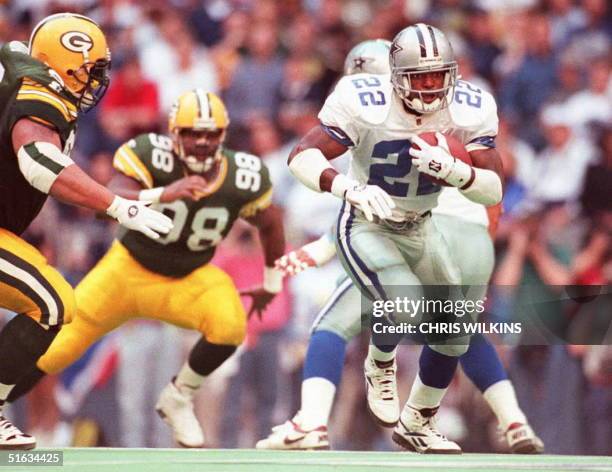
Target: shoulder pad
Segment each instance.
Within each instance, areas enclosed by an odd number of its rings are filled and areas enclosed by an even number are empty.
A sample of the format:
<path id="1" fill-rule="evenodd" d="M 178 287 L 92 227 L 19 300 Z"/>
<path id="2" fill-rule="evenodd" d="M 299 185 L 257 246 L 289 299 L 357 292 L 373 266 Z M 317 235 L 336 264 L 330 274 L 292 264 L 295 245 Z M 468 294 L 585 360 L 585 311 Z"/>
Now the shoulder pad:
<path id="1" fill-rule="evenodd" d="M 8 54 L 15 53 L 28 54 L 28 46 L 24 42 L 18 41 L 10 41 L 2 46 L 0 51 L 0 55 L 3 57 Z"/>
<path id="2" fill-rule="evenodd" d="M 147 133 L 143 133 L 121 145 L 116 151 L 113 160 L 113 166 L 125 175 L 134 179 L 141 183 L 146 188 L 152 188 L 154 185 L 153 167 L 151 165 L 151 151 L 152 145 Z"/>
<path id="3" fill-rule="evenodd" d="M 24 78 L 22 83 L 15 97 L 16 102 L 25 101 L 42 103 L 52 107 L 58 111 L 67 122 L 71 122 L 77 119 L 78 113 L 77 109 L 73 102 L 67 99 L 55 90 L 50 87 L 35 80 Z"/>
<path id="4" fill-rule="evenodd" d="M 495 100 L 491 94 L 485 90 L 467 81 L 460 80 L 457 84 L 454 97 L 449 109 L 453 122 L 457 128 L 469 130 L 475 130 L 487 125 L 487 121 L 492 119 L 497 120 L 497 108 Z"/>
<path id="5" fill-rule="evenodd" d="M 389 75 L 379 75 L 362 73 L 343 77 L 336 86 L 334 93 L 337 93 L 339 101 L 345 108 L 347 113 L 355 119 L 366 124 L 373 124 L 378 125 L 384 122 L 388 115 L 390 110 L 391 98 L 393 93 Z"/>

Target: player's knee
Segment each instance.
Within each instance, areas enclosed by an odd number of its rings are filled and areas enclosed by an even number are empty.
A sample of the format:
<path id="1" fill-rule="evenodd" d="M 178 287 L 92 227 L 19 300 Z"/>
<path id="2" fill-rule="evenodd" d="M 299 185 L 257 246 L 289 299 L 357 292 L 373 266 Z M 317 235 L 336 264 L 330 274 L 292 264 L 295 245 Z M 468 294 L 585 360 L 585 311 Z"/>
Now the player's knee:
<path id="1" fill-rule="evenodd" d="M 70 291 L 66 293 L 62 300 L 64 308 L 64 312 L 62 322 L 63 325 L 71 323 L 76 316 L 77 308 L 76 300 L 74 292 L 71 288 Z"/>
<path id="2" fill-rule="evenodd" d="M 236 310 L 232 316 L 224 317 L 222 321 L 217 322 L 201 331 L 208 342 L 215 344 L 237 346 L 243 342 L 246 335 L 246 328 L 247 324 L 246 315 L 241 306 L 240 310 Z"/>
<path id="3" fill-rule="evenodd" d="M 46 353 L 37 360 L 37 367 L 45 373 L 48 374 L 55 374 L 62 371 L 78 359 L 86 350 L 75 345 L 69 349 L 55 347 L 53 342 Z"/>
<path id="4" fill-rule="evenodd" d="M 206 333 L 203 333 L 209 343 L 224 345 L 238 346 L 244 341 L 246 334 L 246 320 L 241 323 L 237 321 L 230 323 L 226 326 L 223 326 Z"/>
<path id="5" fill-rule="evenodd" d="M 96 341 L 99 336 L 90 329 L 82 322 L 78 318 L 69 326 L 62 328 L 57 336 L 43 356 L 41 356 L 37 363 L 37 367 L 47 374 L 54 374 L 62 371 L 80 358 L 91 345 Z"/>
<path id="6" fill-rule="evenodd" d="M 75 318 L 77 306 L 74 291 L 71 285 L 63 278 L 59 277 L 53 283 L 55 291 L 53 298 L 55 303 L 48 305 L 49 310 L 41 314 L 41 323 L 56 326 L 61 326 L 69 323 Z"/>
<path id="7" fill-rule="evenodd" d="M 469 344 L 450 344 L 448 345 L 428 345 L 431 349 L 441 354 L 451 357 L 459 357 L 466 353 L 469 348 Z"/>

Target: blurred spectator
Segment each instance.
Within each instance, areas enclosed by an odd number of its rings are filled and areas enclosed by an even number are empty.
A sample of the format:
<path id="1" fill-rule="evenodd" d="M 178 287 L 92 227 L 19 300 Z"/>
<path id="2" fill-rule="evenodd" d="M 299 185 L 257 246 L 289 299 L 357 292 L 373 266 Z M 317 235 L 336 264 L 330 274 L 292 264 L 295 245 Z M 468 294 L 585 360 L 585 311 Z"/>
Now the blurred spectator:
<path id="1" fill-rule="evenodd" d="M 549 19 L 543 14 L 532 14 L 528 21 L 528 33 L 527 50 L 516 71 L 502 81 L 499 97 L 501 109 L 513 123 L 524 137 L 533 145 L 537 145 L 541 143 L 536 122 L 539 110 L 551 95 L 557 84 L 556 70 L 557 64 L 550 41 L 550 30 Z"/>
<path id="2" fill-rule="evenodd" d="M 607 215 L 612 214 L 612 198 L 610 198 L 610 189 L 612 189 L 612 125 L 608 124 L 600 129 L 597 141 L 597 161 L 592 164 L 587 170 L 584 188 L 581 199 L 582 204 L 585 214 L 597 222 L 601 221 Z"/>
<path id="3" fill-rule="evenodd" d="M 469 56 L 473 63 L 475 71 L 481 76 L 490 82 L 493 78 L 493 64 L 498 55 L 501 53 L 501 49 L 497 46 L 495 39 L 491 15 L 485 11 L 477 8 L 468 9 L 467 16 L 467 22 L 465 30 Z"/>
<path id="4" fill-rule="evenodd" d="M 587 20 L 584 11 L 576 6 L 572 0 L 547 0 L 546 4 L 549 10 L 548 14 L 551 21 L 551 40 L 555 48 L 560 48 L 566 46 L 571 34 L 585 26 Z"/>
<path id="5" fill-rule="evenodd" d="M 610 48 L 612 41 L 612 27 L 610 3 L 606 0 L 581 0 L 582 11 L 586 17 L 585 24 L 575 30 L 568 35 L 568 41 L 567 50 L 576 57 L 581 60 L 582 65 L 586 65 L 595 58 L 609 54 Z"/>
<path id="6" fill-rule="evenodd" d="M 586 133 L 587 127 L 595 122 L 608 123 L 612 123 L 612 76 L 610 73 L 610 63 L 607 57 L 603 57 L 591 63 L 588 67 L 588 89 L 578 91 L 570 97 L 565 105 L 567 114 L 571 117 L 572 124 L 579 132 Z"/>
<path id="7" fill-rule="evenodd" d="M 197 46 L 190 32 L 185 28 L 181 17 L 177 14 L 168 14 L 162 16 L 158 26 L 162 36 L 144 49 L 140 57 L 145 72 L 151 79 L 157 83 L 160 94 L 160 110 L 162 114 L 168 113 L 177 97 L 183 92 L 197 87 L 214 92 L 218 92 L 218 84 L 216 71 L 214 65 L 205 48 Z"/>
<path id="8" fill-rule="evenodd" d="M 223 38 L 211 50 L 211 57 L 215 63 L 218 75 L 219 86 L 220 90 L 226 90 L 230 83 L 236 68 L 241 59 L 240 50 L 244 48 L 248 34 L 248 28 L 249 18 L 247 13 L 241 10 L 230 13 L 223 23 Z"/>
<path id="9" fill-rule="evenodd" d="M 243 129 L 254 114 L 258 114 L 268 118 L 274 118 L 277 114 L 280 96 L 278 92 L 282 82 L 283 74 L 283 63 L 278 52 L 278 40 L 276 26 L 264 23 L 252 25 L 247 43 L 248 53 L 237 66 L 231 82 L 225 94 L 225 98 L 232 122 L 232 126 L 239 130 Z"/>
<path id="10" fill-rule="evenodd" d="M 583 85 L 584 78 L 579 65 L 574 58 L 571 57 L 566 54 L 560 60 L 557 70 L 558 86 L 550 98 L 550 102 L 563 102 L 580 90 Z"/>
<path id="11" fill-rule="evenodd" d="M 105 132 L 116 141 L 122 142 L 144 132 L 148 132 L 156 129 L 159 115 L 158 87 L 153 81 L 146 79 L 143 75 L 141 65 L 135 52 L 124 55 L 124 62 L 118 72 L 114 74 L 107 94 L 102 104 L 100 116 L 100 122 Z"/>
<path id="12" fill-rule="evenodd" d="M 529 199 L 536 202 L 559 202 L 575 200 L 580 196 L 587 167 L 594 157 L 594 150 L 589 142 L 572 131 L 571 124 L 572 117 L 564 106 L 557 104 L 546 107 L 541 114 L 541 119 L 546 140 L 546 147 L 538 156 L 533 168 L 529 189 Z"/>
<path id="13" fill-rule="evenodd" d="M 208 47 L 215 45 L 223 39 L 223 32 L 222 23 L 225 18 L 230 14 L 231 10 L 228 4 L 224 2 L 218 2 L 201 1 L 195 2 L 195 7 L 187 13 L 189 17 L 189 21 L 195 36 L 198 41 Z"/>

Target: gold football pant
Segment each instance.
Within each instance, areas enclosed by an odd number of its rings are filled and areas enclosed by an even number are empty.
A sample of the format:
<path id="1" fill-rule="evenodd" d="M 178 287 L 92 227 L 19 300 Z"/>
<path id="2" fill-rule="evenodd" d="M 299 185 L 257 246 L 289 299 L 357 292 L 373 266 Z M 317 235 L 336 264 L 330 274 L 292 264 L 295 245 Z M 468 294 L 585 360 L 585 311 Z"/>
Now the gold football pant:
<path id="1" fill-rule="evenodd" d="M 43 255 L 35 248 L 13 233 L 4 229 L 0 228 L 0 307 L 29 316 L 43 326 L 59 326 L 70 322 L 75 311 L 75 299 L 73 289 L 57 270 L 50 266 Z"/>
<path id="2" fill-rule="evenodd" d="M 74 290 L 79 311 L 71 324 L 60 331 L 48 350 L 38 361 L 38 367 L 47 373 L 59 372 L 74 362 L 99 338 L 132 318 L 148 318 L 167 322 L 180 327 L 199 331 L 209 343 L 227 345 L 238 345 L 243 341 L 246 331 L 246 316 L 239 295 L 231 278 L 224 272 L 210 263 L 181 278 L 168 277 L 149 271 L 140 265 L 120 242 L 115 241 L 107 253 Z"/>

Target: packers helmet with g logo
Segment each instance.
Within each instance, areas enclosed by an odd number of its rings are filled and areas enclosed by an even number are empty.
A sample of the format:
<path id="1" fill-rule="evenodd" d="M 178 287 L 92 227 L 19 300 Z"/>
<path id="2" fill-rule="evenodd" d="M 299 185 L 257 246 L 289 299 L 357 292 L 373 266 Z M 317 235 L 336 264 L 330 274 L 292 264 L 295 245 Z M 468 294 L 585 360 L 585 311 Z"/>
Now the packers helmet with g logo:
<path id="1" fill-rule="evenodd" d="M 229 117 L 224 103 L 216 94 L 199 89 L 195 89 L 184 93 L 175 101 L 169 116 L 169 129 L 173 142 L 175 152 L 190 171 L 196 173 L 206 173 L 212 170 L 222 159 L 220 149 L 223 143 L 229 123 Z"/>
<path id="2" fill-rule="evenodd" d="M 92 20 L 86 16 L 70 13 L 59 13 L 44 18 L 34 29 L 31 34 L 29 44 L 29 51 L 30 55 L 48 65 L 61 79 L 63 87 L 70 93 L 77 98 L 77 105 L 80 111 L 87 111 L 97 104 L 103 96 L 109 84 L 110 54 L 105 36 L 99 26 Z"/>

